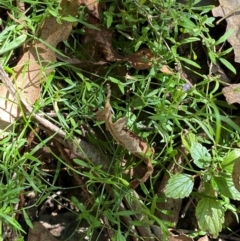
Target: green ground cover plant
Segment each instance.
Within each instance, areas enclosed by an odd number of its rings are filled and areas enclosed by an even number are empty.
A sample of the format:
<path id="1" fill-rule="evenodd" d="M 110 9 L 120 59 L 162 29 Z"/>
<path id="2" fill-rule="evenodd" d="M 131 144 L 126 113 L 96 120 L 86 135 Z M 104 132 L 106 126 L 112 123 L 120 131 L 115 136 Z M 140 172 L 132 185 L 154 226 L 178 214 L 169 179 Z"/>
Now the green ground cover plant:
<path id="1" fill-rule="evenodd" d="M 42 66 L 42 72 L 50 70 L 41 83 L 41 94 L 33 106 L 33 112 L 29 113 L 21 106 L 22 115 L 1 131 L 8 135 L 0 140 L 0 170 L 1 174 L 0 203 L 0 225 L 8 226 L 17 233 L 14 240 L 24 240 L 27 231 L 19 224 L 16 213 L 20 212 L 28 226 L 32 228 L 32 222 L 27 210 L 31 207 L 23 206 L 19 210 L 15 207 L 20 201 L 20 197 L 34 191 L 38 197 L 34 205 L 41 205 L 47 197 L 59 190 L 68 190 L 73 187 L 59 185 L 61 167 L 67 168 L 70 176 L 78 175 L 82 179 L 91 207 L 74 195 L 69 198 L 78 211 L 78 220 L 86 220 L 90 226 L 86 235 L 91 237 L 95 229 L 106 230 L 106 224 L 100 221 L 104 216 L 112 232 L 111 240 L 133 240 L 134 231 L 124 223 L 124 218 L 132 218 L 130 224 L 140 229 L 144 226 L 157 226 L 161 231 L 161 235 L 155 240 L 169 240 L 170 232 L 168 228 L 176 228 L 176 223 L 164 219 L 156 213 L 171 215 L 171 210 L 161 210 L 161 204 L 170 199 L 191 199 L 195 206 L 194 215 L 197 221 L 197 230 L 189 235 L 194 238 L 205 233 L 216 239 L 223 228 L 227 228 L 224 222 L 225 213 L 230 210 L 238 220 L 238 210 L 233 201 L 240 201 L 240 192 L 235 188 L 232 178 L 234 163 L 240 157 L 239 140 L 240 128 L 236 122 L 238 113 L 235 106 L 227 104 L 221 93 L 221 89 L 226 83 L 212 70 L 212 66 L 220 64 L 227 71 L 236 74 L 236 70 L 228 57 L 232 47 L 220 48 L 234 30 L 216 37 L 211 34 L 211 30 L 215 28 L 215 19 L 211 15 L 212 6 L 202 6 L 200 0 L 190 0 L 183 4 L 172 0 L 99 1 L 103 8 L 98 19 L 90 14 L 87 6 L 80 5 L 77 16 L 65 16 L 59 1 L 23 0 L 26 9 L 22 10 L 15 3 L 1 0 L 0 7 L 2 13 L 10 13 L 0 19 L 3 28 L 0 34 L 0 58 L 2 66 L 9 75 L 14 76 L 14 67 L 21 54 L 21 50 L 26 51 L 31 43 L 40 42 L 56 54 L 57 59 L 49 64 Z M 108 83 L 112 90 L 111 102 L 113 119 L 117 120 L 122 117 L 128 117 L 127 128 L 155 150 L 151 160 L 154 170 L 148 181 L 141 183 L 134 191 L 130 187 L 130 183 L 135 177 L 125 173 L 144 162 L 114 140 L 102 121 L 96 121 L 96 113 L 105 107 Z M 72 163 L 67 163 L 62 154 L 50 151 L 56 163 L 56 171 L 50 174 L 42 170 L 43 161 L 39 154 L 43 147 L 56 146 L 56 133 L 46 131 L 34 118 L 35 113 L 45 114 L 45 118 L 65 132 L 65 141 L 78 137 L 98 147 L 108 163 L 107 169 L 102 163 L 95 165 L 87 155 L 86 158 L 72 157 Z M 69 38 L 55 47 L 49 46 L 48 42 L 39 38 L 41 26 L 47 18 L 55 18 L 60 25 L 64 22 L 70 23 L 73 27 Z M 162 194 L 157 191 L 165 174 L 170 174 Z M 174 174 L 168 169 L 169 163 L 174 163 L 182 170 Z M 93 32 L 97 38 L 90 47 L 86 43 Z M 29 144 L 29 132 L 34 133 L 35 145 Z M 142 54 L 143 50 L 151 56 L 151 61 L 134 53 Z M 4 231 L 0 229 L 0 240 L 5 240 Z M 151 240 L 136 232 L 140 240 Z M 128 208 L 121 209 L 121 202 L 128 203 Z M 137 178 L 141 178 L 141 172 L 135 171 Z M 28 62 L 22 70 L 27 72 Z M 177 162 L 181 154 L 181 163 Z M 100 37 L 95 33 L 102 32 Z"/>

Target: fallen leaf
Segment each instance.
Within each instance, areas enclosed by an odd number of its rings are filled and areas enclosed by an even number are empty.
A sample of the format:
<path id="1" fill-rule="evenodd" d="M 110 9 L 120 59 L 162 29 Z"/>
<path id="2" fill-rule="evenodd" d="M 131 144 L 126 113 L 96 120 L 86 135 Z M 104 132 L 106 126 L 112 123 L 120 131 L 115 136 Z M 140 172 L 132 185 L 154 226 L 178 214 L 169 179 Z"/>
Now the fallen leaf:
<path id="1" fill-rule="evenodd" d="M 184 234 L 176 235 L 171 234 L 170 241 L 193 241 L 193 239 Z"/>
<path id="2" fill-rule="evenodd" d="M 67 39 L 72 29 L 72 24 L 68 22 L 63 21 L 60 25 L 53 16 L 45 20 L 40 30 L 40 37 L 41 41 L 33 42 L 30 44 L 29 49 L 25 52 L 15 68 L 14 71 L 17 75 L 12 76 L 12 81 L 14 82 L 18 89 L 20 97 L 26 99 L 30 105 L 33 105 L 40 95 L 40 83 L 44 81 L 45 79 L 54 69 L 49 66 L 56 61 L 56 57 L 54 51 L 47 46 L 56 47 L 58 43 Z M 14 101 L 14 97 L 10 94 L 6 86 L 2 85 L 0 87 L 0 129 L 4 129 L 18 117 L 21 115 L 19 104 Z M 70 5 L 68 0 L 62 0 L 61 5 L 63 12 L 62 16 L 66 16 L 70 15 L 75 16 L 78 11 L 78 1 L 74 0 L 70 1 Z"/>
<path id="3" fill-rule="evenodd" d="M 94 53 L 101 51 L 103 54 L 106 60 L 110 62 L 129 62 L 130 66 L 138 70 L 142 70 L 150 68 L 153 64 L 153 60 L 155 60 L 155 59 L 151 51 L 147 48 L 143 48 L 139 50 L 135 53 L 125 56 L 118 54 L 112 46 L 112 35 L 113 35 L 112 31 L 108 29 L 97 24 L 95 25 L 99 30 L 87 28 L 85 28 L 86 33 L 84 42 L 89 44 L 91 47 L 95 46 L 94 50 L 91 51 Z"/>
<path id="4" fill-rule="evenodd" d="M 111 93 L 110 85 L 108 85 L 108 89 L 107 98 L 104 109 L 97 112 L 97 120 L 100 121 L 105 121 L 105 125 L 107 130 L 111 133 L 112 137 L 120 144 L 124 147 L 130 152 L 134 155 L 138 157 L 143 159 L 147 166 L 148 170 L 145 174 L 141 179 L 133 180 L 130 185 L 133 189 L 137 187 L 141 182 L 145 182 L 153 172 L 153 167 L 151 163 L 151 159 L 154 153 L 154 149 L 148 146 L 149 145 L 145 142 L 138 136 L 136 134 L 125 128 L 128 119 L 125 117 L 119 119 L 115 122 L 113 124 L 112 120 L 111 107 L 110 101 Z"/>
<path id="5" fill-rule="evenodd" d="M 198 241 L 209 241 L 209 239 L 207 235 L 204 236 L 198 239 Z"/>
<path id="6" fill-rule="evenodd" d="M 33 229 L 29 229 L 27 240 L 28 241 L 57 241 L 57 239 L 49 232 L 47 228 L 46 228 L 39 222 L 34 222 L 33 225 Z"/>
<path id="7" fill-rule="evenodd" d="M 160 69 L 161 72 L 167 74 L 171 75 L 174 74 L 167 65 L 163 65 Z"/>
<path id="8" fill-rule="evenodd" d="M 93 53 L 101 51 L 105 57 L 107 61 L 112 62 L 116 62 L 123 61 L 124 59 L 124 57 L 120 55 L 116 52 L 112 46 L 112 31 L 108 29 L 97 24 L 95 25 L 99 30 L 87 28 L 85 28 L 86 35 L 85 36 L 84 42 L 91 46 L 91 47 L 95 46 L 94 50 L 92 50 Z"/>
<path id="9" fill-rule="evenodd" d="M 214 8 L 212 11 L 214 17 L 223 17 L 227 16 L 225 20 L 226 20 L 227 24 L 226 32 L 230 30 L 230 29 L 234 29 L 235 30 L 232 35 L 228 38 L 228 42 L 232 45 L 233 49 L 234 49 L 235 61 L 236 62 L 240 63 L 240 48 L 239 41 L 240 21 L 240 15 L 238 14 L 237 14 L 239 10 L 239 1 L 219 0 L 220 5 L 219 6 Z M 237 12 L 234 11 L 238 10 L 237 11 Z M 230 14 L 229 15 L 229 16 L 226 15 Z"/>
<path id="10" fill-rule="evenodd" d="M 150 68 L 153 64 L 153 61 L 154 57 L 150 49 L 146 48 L 143 48 L 141 49 L 135 53 L 132 54 L 127 57 L 124 58 L 124 60 L 127 60 L 133 68 L 137 69 L 138 70 L 142 70 Z"/>
<path id="11" fill-rule="evenodd" d="M 95 17 L 99 19 L 100 18 L 99 1 L 97 0 L 78 0 L 80 6 L 81 5 L 85 5 L 90 13 Z"/>
<path id="12" fill-rule="evenodd" d="M 233 84 L 223 88 L 222 91 L 222 92 L 226 98 L 226 99 L 228 103 L 228 104 L 239 103 L 240 105 L 240 84 Z"/>

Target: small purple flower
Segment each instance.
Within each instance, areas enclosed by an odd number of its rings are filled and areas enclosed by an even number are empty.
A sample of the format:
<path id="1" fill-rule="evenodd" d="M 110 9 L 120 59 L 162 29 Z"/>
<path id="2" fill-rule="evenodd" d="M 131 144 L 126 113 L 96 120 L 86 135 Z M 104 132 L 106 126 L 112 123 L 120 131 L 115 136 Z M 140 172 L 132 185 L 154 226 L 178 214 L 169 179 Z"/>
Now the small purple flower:
<path id="1" fill-rule="evenodd" d="M 189 84 L 187 83 L 185 84 L 184 84 L 182 88 L 184 90 L 182 91 L 186 91 L 189 90 L 191 88 Z"/>

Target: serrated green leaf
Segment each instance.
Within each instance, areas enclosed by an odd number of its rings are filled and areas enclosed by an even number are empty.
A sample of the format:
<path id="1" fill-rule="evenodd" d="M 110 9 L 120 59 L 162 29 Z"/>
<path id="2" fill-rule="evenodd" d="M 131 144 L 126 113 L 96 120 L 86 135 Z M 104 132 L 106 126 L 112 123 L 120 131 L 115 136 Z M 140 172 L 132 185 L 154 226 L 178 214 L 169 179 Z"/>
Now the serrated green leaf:
<path id="1" fill-rule="evenodd" d="M 169 179 L 167 184 L 166 187 L 165 193 L 167 197 L 176 199 L 181 198 L 187 197 L 191 194 L 193 187 L 194 184 L 193 179 L 191 176 L 184 174 L 178 174 L 174 175 Z"/>
<path id="2" fill-rule="evenodd" d="M 221 164 L 223 170 L 229 173 L 232 173 L 234 162 L 235 164 L 236 159 L 240 157 L 240 149 L 235 149 L 231 151 L 227 153 L 227 154 L 223 159 L 222 163 Z"/>
<path id="3" fill-rule="evenodd" d="M 224 212 L 221 204 L 220 201 L 213 198 L 202 198 L 198 203 L 196 209 L 196 215 L 198 222 L 198 224 L 201 230 L 208 232 L 213 235 L 213 238 L 217 238 L 217 237 L 219 233 L 222 229 L 222 225 L 224 221 Z"/>
<path id="4" fill-rule="evenodd" d="M 235 187 L 233 182 L 232 177 L 214 177 L 214 181 L 215 181 L 219 189 L 220 194 L 230 198 L 234 200 L 240 200 L 240 193 Z"/>
<path id="5" fill-rule="evenodd" d="M 206 168 L 210 166 L 211 162 L 211 155 L 209 154 L 207 149 L 199 143 L 194 143 L 191 145 L 190 152 L 192 157 L 195 164 L 200 168 Z"/>

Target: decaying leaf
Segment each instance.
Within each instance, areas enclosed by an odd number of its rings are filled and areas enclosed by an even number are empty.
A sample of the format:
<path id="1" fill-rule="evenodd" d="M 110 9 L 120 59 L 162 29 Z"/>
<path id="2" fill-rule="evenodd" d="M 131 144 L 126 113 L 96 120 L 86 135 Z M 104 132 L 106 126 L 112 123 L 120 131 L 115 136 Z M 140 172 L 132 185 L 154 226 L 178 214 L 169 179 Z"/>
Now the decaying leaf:
<path id="1" fill-rule="evenodd" d="M 170 238 L 170 241 L 193 241 L 193 239 L 184 234 L 177 235 L 173 235 L 173 233 Z"/>
<path id="2" fill-rule="evenodd" d="M 236 159 L 236 160 L 233 167 L 232 176 L 233 182 L 236 189 L 240 192 L 240 158 Z"/>
<path id="3" fill-rule="evenodd" d="M 239 103 L 240 105 L 240 84 L 232 84 L 228 86 L 223 88 L 222 91 L 224 95 L 225 96 L 228 103 L 228 104 Z"/>
<path id="4" fill-rule="evenodd" d="M 150 49 L 146 48 L 143 48 L 141 49 L 135 53 L 132 54 L 125 58 L 130 64 L 132 67 L 138 70 L 142 70 L 150 68 L 152 66 L 154 57 Z"/>
<path id="5" fill-rule="evenodd" d="M 99 19 L 100 18 L 99 9 L 99 1 L 97 0 L 78 0 L 79 4 L 84 5 L 88 8 L 88 11 L 95 17 Z"/>
<path id="6" fill-rule="evenodd" d="M 125 56 L 123 56 L 117 53 L 112 46 L 112 36 L 113 32 L 108 29 L 97 24 L 95 26 L 100 29 L 99 30 L 87 28 L 85 28 L 86 33 L 84 42 L 90 44 L 91 42 L 91 46 L 94 46 L 93 42 L 94 44 L 95 42 L 95 51 L 96 53 L 96 48 L 101 50 L 104 55 L 106 60 L 110 62 L 129 62 L 130 66 L 138 70 L 142 70 L 150 68 L 153 64 L 154 57 L 151 51 L 147 48 L 143 48 L 139 50 L 135 53 Z"/>
<path id="7" fill-rule="evenodd" d="M 212 11 L 214 17 L 226 17 L 227 25 L 226 33 L 228 30 L 233 29 L 235 30 L 232 35 L 228 38 L 228 42 L 232 45 L 233 49 L 234 49 L 235 61 L 236 62 L 240 63 L 240 55 L 239 36 L 240 24 L 239 5 L 239 1 L 237 0 L 232 1 L 226 0 L 219 0 L 220 5 L 219 6 L 214 8 Z"/>
<path id="8" fill-rule="evenodd" d="M 110 101 L 111 93 L 110 85 L 108 85 L 108 91 L 107 98 L 104 109 L 97 112 L 97 120 L 100 121 L 104 120 L 106 128 L 111 134 L 114 139 L 134 155 L 138 157 L 143 159 L 147 166 L 148 170 L 142 178 L 140 179 L 135 180 L 131 182 L 131 186 L 132 188 L 136 188 L 141 182 L 145 182 L 153 172 L 153 167 L 151 163 L 151 159 L 154 153 L 154 149 L 148 146 L 149 145 L 145 142 L 138 136 L 129 130 L 125 128 L 124 128 L 127 122 L 127 118 L 125 117 L 119 119 L 115 122 L 113 124 L 112 120 L 111 107 Z"/>
<path id="9" fill-rule="evenodd" d="M 56 57 L 53 48 L 56 48 L 58 43 L 67 39 L 72 29 L 72 23 L 62 21 L 62 24 L 59 24 L 54 17 L 47 18 L 40 29 L 40 36 L 41 42 L 33 42 L 24 54 L 14 69 L 16 75 L 11 78 L 18 88 L 19 94 L 21 98 L 25 98 L 31 106 L 39 98 L 40 94 L 40 83 L 44 81 L 47 75 L 54 70 L 50 67 L 47 66 L 56 61 Z M 0 85 L 0 129 L 4 129 L 16 119 L 21 113 L 18 103 L 16 103 L 13 97 L 4 85 Z M 63 11 L 62 16 L 66 16 L 70 15 L 75 16 L 78 11 L 78 1 L 74 0 L 70 1 L 66 0 L 62 0 L 61 5 Z M 49 48 L 49 45 L 53 47 Z"/>
<path id="10" fill-rule="evenodd" d="M 175 73 L 171 70 L 170 69 L 167 65 L 163 65 L 160 69 L 161 72 L 167 74 L 171 75 Z"/>
<path id="11" fill-rule="evenodd" d="M 209 241 L 209 239 L 207 235 L 204 236 L 198 239 L 198 241 Z"/>

